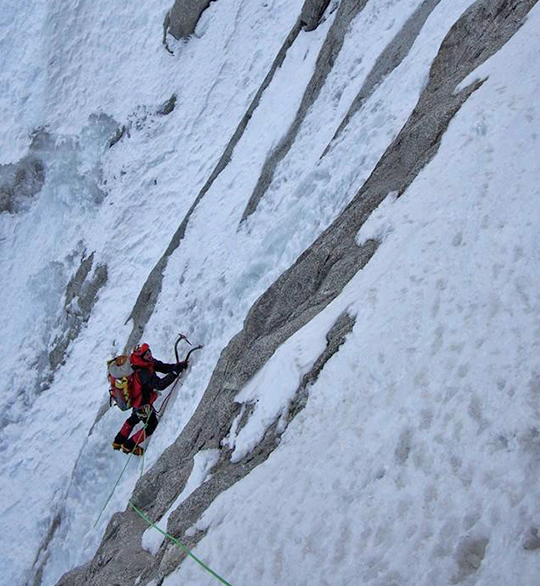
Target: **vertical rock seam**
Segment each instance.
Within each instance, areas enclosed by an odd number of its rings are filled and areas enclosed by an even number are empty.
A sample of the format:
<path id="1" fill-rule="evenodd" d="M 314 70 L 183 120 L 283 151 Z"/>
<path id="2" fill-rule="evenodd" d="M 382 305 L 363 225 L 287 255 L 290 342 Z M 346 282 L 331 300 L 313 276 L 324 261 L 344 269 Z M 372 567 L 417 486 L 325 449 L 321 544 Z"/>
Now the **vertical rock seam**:
<path id="1" fill-rule="evenodd" d="M 301 29 L 301 24 L 299 19 L 292 28 L 249 107 L 226 147 L 216 166 L 194 201 L 181 223 L 164 253 L 150 273 L 126 322 L 133 320 L 133 327 L 125 346 L 125 352 L 132 348 L 140 339 L 145 327 L 153 312 L 162 287 L 163 274 L 170 256 L 179 246 L 184 237 L 188 223 L 195 209 L 208 191 L 218 176 L 230 162 L 232 154 L 236 145 L 240 140 L 254 112 L 258 106 L 264 92 L 270 84 L 276 72 L 281 66 L 289 49 L 297 37 Z"/>
<path id="2" fill-rule="evenodd" d="M 69 282 L 66 288 L 64 311 L 59 326 L 61 333 L 55 338 L 52 349 L 49 354 L 49 364 L 53 374 L 56 369 L 63 361 L 68 348 L 71 343 L 79 334 L 83 326 L 89 319 L 100 289 L 106 284 L 108 277 L 107 266 L 102 264 L 96 266 L 92 274 L 94 258 L 94 252 L 89 256 L 81 259 L 81 263 L 75 274 Z"/>
<path id="3" fill-rule="evenodd" d="M 428 18 L 442 0 L 425 0 L 409 18 L 401 29 L 381 54 L 366 78 L 361 88 L 350 107 L 348 112 L 321 156 L 321 160 L 327 154 L 332 144 L 338 137 L 354 116 L 371 96 L 379 85 L 401 64 L 408 54 Z"/>
<path id="4" fill-rule="evenodd" d="M 305 90 L 300 106 L 290 127 L 277 146 L 265 161 L 258 180 L 253 192 L 243 213 L 240 223 L 244 222 L 250 215 L 254 213 L 269 187 L 272 181 L 278 165 L 285 157 L 290 150 L 296 138 L 309 109 L 317 99 L 324 84 L 343 46 L 346 33 L 351 22 L 366 5 L 368 0 L 353 0 L 346 2 L 341 2 L 333 23 L 329 30 L 316 62 L 315 70 Z"/>

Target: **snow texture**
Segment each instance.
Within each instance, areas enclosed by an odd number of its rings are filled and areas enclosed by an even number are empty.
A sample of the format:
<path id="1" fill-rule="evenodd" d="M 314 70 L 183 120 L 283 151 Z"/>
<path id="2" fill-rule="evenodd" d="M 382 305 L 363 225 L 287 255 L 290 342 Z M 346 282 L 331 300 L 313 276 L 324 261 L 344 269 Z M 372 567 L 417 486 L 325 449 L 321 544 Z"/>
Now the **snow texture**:
<path id="1" fill-rule="evenodd" d="M 218 460 L 219 454 L 219 450 L 207 450 L 196 455 L 193 469 L 185 488 L 172 505 L 170 511 L 165 514 L 156 525 L 160 529 L 166 533 L 168 519 L 171 513 L 197 488 L 205 482 L 212 476 L 208 473 Z M 149 527 L 143 535 L 142 542 L 143 548 L 155 555 L 165 538 L 165 536 L 153 527 Z"/>
<path id="2" fill-rule="evenodd" d="M 172 444 L 197 407 L 223 349 L 242 326 L 249 308 L 347 206 L 412 113 L 444 36 L 474 0 L 440 0 L 402 62 L 384 78 L 320 159 L 384 48 L 422 2 L 418 0 L 370 0 L 352 22 L 335 63 L 263 199 L 244 225 L 239 224 L 265 161 L 293 121 L 339 3 L 332 1 L 316 31 L 301 31 L 253 115 L 230 160 L 193 213 L 182 244 L 169 259 L 160 298 L 143 335 L 157 357 L 169 362 L 178 331 L 205 347 L 194 359 L 150 442 L 144 462 L 133 457 L 94 528 L 126 460 L 109 446 L 126 415 L 106 407 L 105 361 L 121 351 L 131 329 L 127 319 L 143 284 L 216 164 L 302 9 L 301 0 L 212 1 L 189 39 L 170 44 L 173 56 L 162 46 L 163 24 L 171 0 L 138 2 L 7 0 L 0 11 L 2 70 L 0 85 L 0 178 L 31 154 L 44 164 L 44 184 L 13 211 L 0 213 L 0 273 L 2 277 L 0 435 L 1 586 L 55 585 L 64 573 L 93 558 L 114 512 L 123 511 L 139 477 Z M 452 120 L 437 154 L 400 198 L 391 192 L 359 232 L 357 242 L 380 241 L 376 254 L 325 310 L 282 345 L 237 397 L 241 411 L 226 441 L 236 461 L 249 453 L 271 423 L 284 418 L 297 386 L 324 348 L 326 334 L 343 310 L 357 317 L 355 327 L 309 389 L 307 405 L 290 424 L 269 459 L 216 499 L 189 532 L 206 532 L 193 553 L 236 586 L 257 585 L 484 586 L 533 586 L 540 576 L 540 401 L 539 186 L 540 7 L 534 6 L 517 34 L 461 84 L 486 79 Z M 62 362 L 53 372 L 49 356 L 67 321 L 66 287 L 92 252 L 95 266 L 107 267 L 108 280 L 99 291 L 89 316 L 70 341 Z M 162 528 L 181 501 L 210 478 L 217 452 L 198 454 L 186 488 L 159 523 Z M 209 586 L 217 583 L 189 558 L 163 581 L 163 586 Z M 141 545 L 155 555 L 163 537 L 149 528 Z M 174 94 L 175 107 L 164 115 L 163 106 Z"/>

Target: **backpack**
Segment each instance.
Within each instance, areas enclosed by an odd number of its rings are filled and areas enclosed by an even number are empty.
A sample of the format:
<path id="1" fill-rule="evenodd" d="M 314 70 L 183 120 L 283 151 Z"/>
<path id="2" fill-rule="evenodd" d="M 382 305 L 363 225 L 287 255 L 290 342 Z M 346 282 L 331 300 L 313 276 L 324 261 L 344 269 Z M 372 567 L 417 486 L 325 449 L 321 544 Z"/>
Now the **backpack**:
<path id="1" fill-rule="evenodd" d="M 125 355 L 121 355 L 107 362 L 108 378 L 110 382 L 110 390 L 109 388 L 111 406 L 114 402 L 122 411 L 130 410 L 132 406 L 136 384 L 134 379 L 135 372 L 131 365 L 129 357 Z"/>

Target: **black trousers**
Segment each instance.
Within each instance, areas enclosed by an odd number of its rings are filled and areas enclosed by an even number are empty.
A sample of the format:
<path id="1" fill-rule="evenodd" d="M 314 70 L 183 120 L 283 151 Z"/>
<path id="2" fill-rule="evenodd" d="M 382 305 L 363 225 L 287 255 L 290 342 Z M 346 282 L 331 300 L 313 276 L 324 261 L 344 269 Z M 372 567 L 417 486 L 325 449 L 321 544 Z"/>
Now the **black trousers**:
<path id="1" fill-rule="evenodd" d="M 130 417 L 126 421 L 132 428 L 140 422 L 147 423 L 145 431 L 147 436 L 150 436 L 155 430 L 159 422 L 156 413 L 153 408 L 148 418 L 144 411 L 139 411 L 134 409 Z"/>
<path id="2" fill-rule="evenodd" d="M 143 442 L 145 438 L 151 435 L 155 430 L 159 422 L 155 411 L 153 407 L 148 417 L 143 410 L 138 410 L 134 409 L 130 417 L 126 420 L 117 436 L 116 435 L 115 441 L 122 443 L 129 437 L 134 427 L 140 422 L 146 423 L 146 427 L 136 432 L 132 438 L 136 444 Z"/>

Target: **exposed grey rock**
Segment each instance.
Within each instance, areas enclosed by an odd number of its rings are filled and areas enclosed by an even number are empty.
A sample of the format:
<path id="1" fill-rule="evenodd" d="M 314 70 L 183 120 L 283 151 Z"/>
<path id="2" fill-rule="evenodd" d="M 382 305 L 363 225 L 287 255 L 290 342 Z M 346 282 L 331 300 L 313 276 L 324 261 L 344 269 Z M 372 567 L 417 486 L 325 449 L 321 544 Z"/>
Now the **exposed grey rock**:
<path id="1" fill-rule="evenodd" d="M 240 140 L 264 92 L 271 82 L 276 72 L 281 66 L 289 49 L 300 32 L 300 21 L 297 21 L 286 38 L 269 71 L 226 147 L 216 166 L 194 201 L 173 237 L 166 250 L 156 265 L 152 270 L 139 295 L 132 311 L 127 321 L 133 320 L 133 327 L 126 345 L 126 351 L 139 342 L 145 327 L 153 312 L 162 287 L 163 274 L 170 256 L 179 246 L 184 237 L 187 226 L 193 213 L 218 176 L 226 167 L 230 161 L 235 147 Z"/>
<path id="2" fill-rule="evenodd" d="M 37 554 L 33 565 L 36 569 L 34 575 L 33 586 L 38 586 L 41 584 L 43 569 L 49 559 L 50 553 L 47 549 L 61 523 L 61 518 L 59 514 L 54 516 L 54 517 L 47 534 Z"/>
<path id="3" fill-rule="evenodd" d="M 235 399 L 237 393 L 267 361 L 281 344 L 323 310 L 370 259 L 378 247 L 372 240 L 359 247 L 355 241 L 358 230 L 389 192 L 403 193 L 422 169 L 436 153 L 448 124 L 471 94 L 482 86 L 482 81 L 475 82 L 457 92 L 456 87 L 465 77 L 499 49 L 516 31 L 537 0 L 479 0 L 464 13 L 445 38 L 431 68 L 428 83 L 408 121 L 384 154 L 371 175 L 351 202 L 336 220 L 256 302 L 247 315 L 243 328 L 230 342 L 222 353 L 196 412 L 176 440 L 137 484 L 132 498 L 154 520 L 160 519 L 184 487 L 194 455 L 202 449 L 221 448 L 220 459 L 212 471 L 212 478 L 195 491 L 169 518 L 169 531 L 184 543 L 192 543 L 196 536 L 187 540 L 184 533 L 220 493 L 266 459 L 279 440 L 276 421 L 269 427 L 260 443 L 241 462 L 231 463 L 229 450 L 220 446 L 240 409 Z M 141 536 L 147 525 L 131 510 L 113 516 L 96 557 L 86 565 L 65 575 L 59 583 L 63 586 L 89 586 L 132 585 L 142 571 L 141 586 L 172 571 L 183 557 L 165 543 L 155 558 L 141 549 Z M 487 536 L 466 537 L 456 550 L 455 558 L 459 568 L 458 581 L 477 571 L 483 560 L 488 542 Z M 338 347 L 344 331 L 351 329 L 350 317 L 343 316 L 332 330 Z M 303 396 L 299 387 L 297 397 Z"/>
<path id="4" fill-rule="evenodd" d="M 540 538 L 538 528 L 532 526 L 527 532 L 524 537 L 523 542 L 523 548 L 526 550 L 531 551 L 540 550 Z"/>
<path id="5" fill-rule="evenodd" d="M 13 213 L 17 212 L 24 201 L 30 199 L 40 192 L 45 182 L 46 173 L 44 164 L 40 158 L 33 154 L 29 154 L 15 164 L 0 165 L 0 212 L 6 212 Z"/>
<path id="6" fill-rule="evenodd" d="M 310 31 L 315 30 L 318 26 L 325 11 L 329 4 L 330 0 L 306 0 L 302 8 L 300 18 L 303 30 Z"/>
<path id="7" fill-rule="evenodd" d="M 108 142 L 108 148 L 111 148 L 126 136 L 129 138 L 133 129 L 138 130 L 142 130 L 149 117 L 156 116 L 166 116 L 173 112 L 177 103 L 177 98 L 174 93 L 169 99 L 156 109 L 145 106 L 140 106 L 130 115 L 130 120 L 121 126 L 118 127 Z"/>
<path id="8" fill-rule="evenodd" d="M 124 124 L 123 126 L 119 127 L 113 136 L 110 140 L 107 147 L 111 148 L 121 140 L 127 132 L 127 128 Z"/>
<path id="9" fill-rule="evenodd" d="M 309 393 L 308 392 L 309 387 L 315 383 L 324 367 L 330 358 L 338 351 L 340 347 L 345 341 L 346 336 L 351 332 L 356 322 L 356 318 L 346 313 L 341 314 L 336 322 L 326 336 L 327 345 L 322 354 L 318 357 L 310 371 L 304 375 L 293 400 L 288 409 L 287 420 L 287 425 L 291 422 L 294 417 L 304 408 L 307 402 Z"/>
<path id="10" fill-rule="evenodd" d="M 421 31 L 426 21 L 441 0 L 425 0 L 408 19 L 401 29 L 381 54 L 366 78 L 359 92 L 355 98 L 348 111 L 329 144 L 321 156 L 321 158 L 326 155 L 333 141 L 338 137 L 354 116 L 371 96 L 375 90 L 404 60 Z"/>
<path id="11" fill-rule="evenodd" d="M 88 320 L 98 295 L 99 290 L 106 284 L 108 278 L 106 265 L 98 265 L 92 272 L 94 257 L 94 252 L 90 256 L 82 258 L 80 266 L 66 287 L 64 310 L 60 326 L 62 333 L 57 336 L 53 343 L 53 348 L 49 354 L 49 362 L 52 373 L 63 361 L 68 347 L 80 332 L 82 327 Z"/>
<path id="12" fill-rule="evenodd" d="M 296 138 L 307 113 L 318 97 L 323 86 L 342 48 L 347 31 L 352 21 L 367 4 L 367 0 L 350 0 L 340 3 L 337 13 L 331 26 L 317 60 L 315 70 L 307 86 L 294 120 L 287 132 L 265 162 L 258 180 L 242 216 L 241 222 L 247 219 L 256 209 L 272 182 L 277 166 L 285 157 L 290 150 Z"/>
<path id="13" fill-rule="evenodd" d="M 164 116 L 168 115 L 175 109 L 177 101 L 177 97 L 174 93 L 158 110 L 156 115 Z"/>
<path id="14" fill-rule="evenodd" d="M 194 32 L 197 24 L 203 11 L 210 5 L 211 0 L 176 0 L 168 14 L 166 20 L 166 28 L 177 40 L 188 37 Z"/>
<path id="15" fill-rule="evenodd" d="M 458 583 L 464 580 L 472 574 L 478 571 L 483 561 L 489 540 L 487 537 L 469 537 L 462 540 L 456 549 L 455 555 L 455 559 L 458 565 L 458 572 L 454 579 L 453 583 Z"/>

